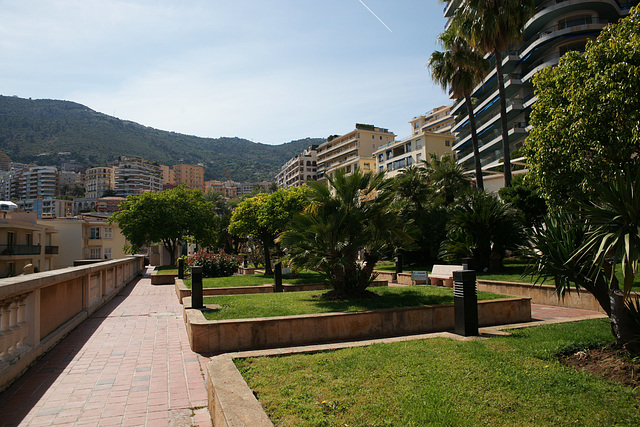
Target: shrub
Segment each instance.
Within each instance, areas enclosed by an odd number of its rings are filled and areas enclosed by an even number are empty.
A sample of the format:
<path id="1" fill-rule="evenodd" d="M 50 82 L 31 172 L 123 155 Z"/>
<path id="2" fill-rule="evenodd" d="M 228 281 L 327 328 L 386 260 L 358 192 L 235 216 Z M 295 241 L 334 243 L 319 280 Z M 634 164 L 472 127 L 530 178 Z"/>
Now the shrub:
<path id="1" fill-rule="evenodd" d="M 219 251 L 218 253 L 209 253 L 211 252 L 198 252 L 187 259 L 187 264 L 190 268 L 194 266 L 201 266 L 203 277 L 223 277 L 233 275 L 237 270 L 241 261 L 241 257 L 237 255 L 231 255 L 227 254 L 223 251 Z"/>

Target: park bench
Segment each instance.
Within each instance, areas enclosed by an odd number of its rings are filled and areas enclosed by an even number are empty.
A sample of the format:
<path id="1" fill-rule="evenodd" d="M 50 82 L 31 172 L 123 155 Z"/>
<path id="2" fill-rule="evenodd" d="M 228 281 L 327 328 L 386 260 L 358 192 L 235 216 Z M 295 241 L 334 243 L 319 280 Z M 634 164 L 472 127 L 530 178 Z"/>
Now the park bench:
<path id="1" fill-rule="evenodd" d="M 433 266 L 433 270 L 429 275 L 429 281 L 431 285 L 441 285 L 449 287 L 453 287 L 453 271 L 463 270 L 462 265 L 437 265 L 437 264 Z"/>

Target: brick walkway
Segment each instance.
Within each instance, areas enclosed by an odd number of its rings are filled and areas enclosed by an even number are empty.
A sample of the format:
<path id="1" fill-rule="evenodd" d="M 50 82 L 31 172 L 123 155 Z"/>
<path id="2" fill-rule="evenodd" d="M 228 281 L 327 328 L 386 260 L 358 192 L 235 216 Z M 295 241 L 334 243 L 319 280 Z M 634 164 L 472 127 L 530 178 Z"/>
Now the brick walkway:
<path id="1" fill-rule="evenodd" d="M 79 426 L 211 426 L 207 403 L 204 369 L 209 359 L 190 351 L 182 314 L 182 306 L 178 303 L 173 285 L 151 285 L 149 277 L 145 277 L 125 288 L 121 293 L 77 328 L 8 389 L 0 395 L 0 426 L 68 425 Z"/>

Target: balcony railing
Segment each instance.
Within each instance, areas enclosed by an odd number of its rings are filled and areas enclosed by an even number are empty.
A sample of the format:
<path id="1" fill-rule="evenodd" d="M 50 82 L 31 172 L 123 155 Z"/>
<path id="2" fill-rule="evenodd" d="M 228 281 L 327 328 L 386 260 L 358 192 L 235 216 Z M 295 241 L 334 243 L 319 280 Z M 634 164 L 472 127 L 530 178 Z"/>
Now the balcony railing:
<path id="1" fill-rule="evenodd" d="M 6 255 L 10 256 L 17 255 L 39 255 L 41 252 L 41 245 L 0 245 L 0 255 Z"/>
<path id="2" fill-rule="evenodd" d="M 59 247 L 57 246 L 45 246 L 45 254 L 52 255 L 58 254 L 59 252 Z"/>

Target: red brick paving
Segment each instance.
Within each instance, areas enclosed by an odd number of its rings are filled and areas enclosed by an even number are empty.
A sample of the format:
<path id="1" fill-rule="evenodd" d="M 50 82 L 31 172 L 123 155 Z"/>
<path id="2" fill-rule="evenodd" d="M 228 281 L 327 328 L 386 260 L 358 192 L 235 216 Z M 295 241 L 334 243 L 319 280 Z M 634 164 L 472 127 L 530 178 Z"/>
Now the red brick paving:
<path id="1" fill-rule="evenodd" d="M 181 308 L 172 285 L 151 285 L 149 277 L 145 277 L 130 285 L 111 301 L 83 323 L 41 359 L 24 375 L 0 395 L 0 426 L 30 426 L 53 425 L 78 426 L 212 426 L 207 407 L 207 393 L 203 371 L 209 359 L 190 350 Z"/>

